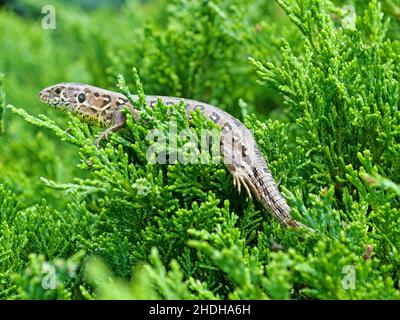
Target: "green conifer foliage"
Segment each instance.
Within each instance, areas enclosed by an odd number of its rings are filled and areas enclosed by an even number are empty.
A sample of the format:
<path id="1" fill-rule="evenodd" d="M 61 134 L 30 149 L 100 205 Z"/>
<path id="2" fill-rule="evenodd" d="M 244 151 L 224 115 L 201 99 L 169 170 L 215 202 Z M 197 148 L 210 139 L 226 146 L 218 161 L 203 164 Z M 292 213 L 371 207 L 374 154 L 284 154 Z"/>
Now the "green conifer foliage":
<path id="1" fill-rule="evenodd" d="M 105 74 L 126 74 L 118 77 L 117 88 L 134 102 L 142 120 L 136 123 L 127 110 L 127 126 L 96 147 L 92 144 L 99 132 L 71 116 L 66 116 L 66 124 L 51 112 L 35 116 L 23 101 L 7 106 L 7 125 L 18 134 L 17 128 L 28 127 L 23 135 L 36 137 L 26 142 L 26 150 L 18 151 L 17 142 L 8 148 L 21 158 L 36 150 L 35 158 L 0 161 L 0 299 L 400 299 L 400 243 L 399 180 L 400 132 L 398 107 L 399 43 L 386 33 L 395 34 L 397 21 L 388 21 L 382 10 L 393 16 L 387 5 L 392 1 L 369 1 L 366 6 L 355 1 L 357 17 L 354 28 L 344 28 L 343 2 L 322 0 L 276 0 L 281 9 L 270 1 L 194 1 L 178 0 L 168 6 L 169 17 L 158 24 L 150 24 L 134 33 L 139 37 L 120 44 L 98 45 L 102 40 L 91 48 L 108 68 L 90 65 L 88 74 L 99 77 L 98 82 L 106 84 Z M 191 126 L 199 137 L 202 129 L 219 130 L 197 112 L 188 120 L 183 105 L 167 106 L 158 101 L 152 109 L 145 105 L 145 93 L 185 96 L 214 103 L 241 117 L 251 130 L 291 208 L 293 216 L 316 230 L 315 234 L 281 227 L 260 204 L 237 192 L 231 176 L 223 164 L 213 164 L 210 151 L 197 155 L 208 163 L 149 164 L 147 153 L 153 143 L 146 138 L 153 128 L 163 132 L 167 141 L 171 121 L 175 122 L 178 132 Z M 272 103 L 285 112 L 282 116 L 263 120 Z M 28 189 L 27 172 L 37 168 L 40 175 Z M 78 34 L 88 41 L 97 27 Z M 274 15 L 259 14 L 261 9 L 286 17 L 273 20 Z M 65 157 L 72 169 L 56 157 L 56 150 Z M 71 148 L 53 148 L 60 140 Z M 29 159 L 42 159 L 38 162 L 29 167 Z M 266 86 L 256 85 L 256 74 Z M 132 93 L 139 93 L 139 101 L 132 100 Z M 13 142 L 7 127 L 4 137 Z M 183 147 L 187 141 L 182 139 L 175 148 Z M 40 32 L 33 30 L 34 38 L 40 38 Z M 260 20 L 268 16 L 272 24 Z"/>

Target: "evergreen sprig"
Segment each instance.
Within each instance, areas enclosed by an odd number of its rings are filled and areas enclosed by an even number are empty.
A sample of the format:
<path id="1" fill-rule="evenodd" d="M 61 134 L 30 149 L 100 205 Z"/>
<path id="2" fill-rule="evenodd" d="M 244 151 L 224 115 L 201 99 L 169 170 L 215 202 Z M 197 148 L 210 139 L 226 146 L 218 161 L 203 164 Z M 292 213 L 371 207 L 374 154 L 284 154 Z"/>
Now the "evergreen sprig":
<path id="1" fill-rule="evenodd" d="M 69 130 L 63 129 L 61 114 L 33 116 L 22 108 L 7 106 L 17 117 L 10 116 L 10 129 L 3 135 L 12 147 L 0 146 L 0 297 L 6 299 L 358 299 L 400 299 L 399 249 L 399 132 L 398 91 L 400 46 L 395 39 L 398 22 L 389 23 L 382 10 L 395 18 L 395 9 L 386 7 L 391 1 L 356 1 L 356 28 L 343 28 L 342 1 L 308 0 L 277 0 L 281 10 L 271 2 L 218 0 L 213 2 L 178 0 L 168 6 L 168 19 L 139 28 L 134 37 L 126 32 L 132 27 L 119 28 L 120 35 L 105 43 L 99 25 L 90 26 L 103 15 L 95 13 L 80 24 L 61 14 L 65 27 L 75 29 L 65 40 L 73 47 L 76 33 L 85 43 L 96 42 L 83 54 L 87 73 L 99 84 L 107 86 L 105 74 L 133 73 L 133 78 L 118 77 L 118 89 L 131 99 L 140 114 L 138 123 L 127 111 L 127 125 L 96 149 L 92 129 L 72 117 L 67 118 Z M 146 106 L 142 80 L 147 93 L 182 96 L 209 102 L 240 116 L 255 138 L 295 216 L 317 231 L 312 235 L 280 226 L 260 204 L 237 192 L 232 183 L 232 177 L 222 164 L 148 163 L 147 152 L 152 143 L 145 137 L 154 128 L 168 135 L 170 121 L 176 121 L 178 131 L 190 127 L 199 135 L 201 129 L 216 129 L 197 112 L 189 120 L 182 105 L 166 106 L 159 101 L 152 109 Z M 53 54 L 55 44 L 44 39 L 42 33 L 33 27 L 24 40 L 32 59 L 20 60 L 13 75 L 30 74 L 41 74 L 50 83 L 55 79 L 31 66 L 28 61 L 52 62 L 37 43 L 52 43 L 47 49 Z M 16 19 L 0 11 L 0 26 L 7 23 L 16 35 L 25 24 L 10 23 Z M 14 93 L 19 87 L 7 86 L 7 96 L 25 98 Z M 72 75 L 58 65 L 57 79 Z M 131 14 L 129 24 L 138 19 L 127 4 L 125 14 Z M 255 67 L 261 82 L 269 87 L 255 85 Z M 75 175 L 66 174 L 68 166 L 77 167 Z M 52 283 L 51 273 L 58 280 L 51 291 L 47 289 Z M 276 109 L 269 120 L 261 118 L 272 109 Z M 131 92 L 138 92 L 140 99 L 134 102 Z M 0 62 L 11 57 L 0 52 Z M 78 61 L 74 75 L 82 73 Z M 29 106 L 27 99 L 14 104 Z M 278 109 L 285 109 L 285 114 L 276 117 Z M 205 151 L 202 159 L 210 159 L 211 155 Z M 133 66 L 140 66 L 140 78 Z M 14 135 L 24 143 L 14 142 Z M 47 192 L 54 194 L 44 201 Z M 35 45 L 27 46 L 30 38 Z"/>

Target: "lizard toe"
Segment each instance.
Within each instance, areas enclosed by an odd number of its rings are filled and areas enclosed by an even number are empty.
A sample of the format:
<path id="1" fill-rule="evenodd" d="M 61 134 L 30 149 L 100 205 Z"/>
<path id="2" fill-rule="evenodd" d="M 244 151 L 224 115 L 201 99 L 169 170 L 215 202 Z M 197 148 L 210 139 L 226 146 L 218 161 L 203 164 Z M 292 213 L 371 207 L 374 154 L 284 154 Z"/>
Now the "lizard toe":
<path id="1" fill-rule="evenodd" d="M 242 182 L 247 192 L 250 199 L 252 199 L 252 195 L 248 185 L 245 179 L 242 177 Z"/>

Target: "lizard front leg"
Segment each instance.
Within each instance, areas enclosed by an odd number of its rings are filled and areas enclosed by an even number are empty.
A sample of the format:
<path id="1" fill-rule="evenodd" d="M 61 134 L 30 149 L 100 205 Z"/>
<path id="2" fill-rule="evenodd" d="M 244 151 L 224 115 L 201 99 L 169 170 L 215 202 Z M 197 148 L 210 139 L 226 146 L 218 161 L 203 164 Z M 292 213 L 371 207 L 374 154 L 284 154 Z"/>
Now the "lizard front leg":
<path id="1" fill-rule="evenodd" d="M 108 140 L 109 135 L 112 131 L 113 132 L 117 131 L 125 126 L 126 122 L 126 117 L 123 111 L 125 105 L 121 105 L 113 114 L 113 122 L 112 126 L 108 128 L 102 133 L 98 137 L 95 142 L 95 145 L 98 149 L 100 143 L 102 139 L 104 139 Z M 129 110 L 135 121 L 139 121 L 140 117 L 137 111 L 129 104 L 126 106 L 130 109 Z"/>
<path id="2" fill-rule="evenodd" d="M 124 113 L 119 109 L 114 112 L 113 117 L 113 122 L 112 126 L 108 128 L 103 132 L 99 135 L 95 142 L 95 147 L 99 148 L 101 140 L 105 138 L 107 141 L 109 137 L 109 133 L 117 131 L 125 126 L 126 121 L 126 117 Z"/>

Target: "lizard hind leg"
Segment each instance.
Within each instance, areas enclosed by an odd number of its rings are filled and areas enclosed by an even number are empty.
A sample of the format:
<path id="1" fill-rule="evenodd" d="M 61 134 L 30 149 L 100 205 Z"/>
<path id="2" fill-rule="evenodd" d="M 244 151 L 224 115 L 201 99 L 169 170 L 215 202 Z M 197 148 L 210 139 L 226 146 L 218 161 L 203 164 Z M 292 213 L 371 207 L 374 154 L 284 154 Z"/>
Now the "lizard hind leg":
<path id="1" fill-rule="evenodd" d="M 239 195 L 241 192 L 241 186 L 243 185 L 247 192 L 249 197 L 252 198 L 252 195 L 250 190 L 246 182 L 246 181 L 242 175 L 235 174 L 234 176 L 233 174 L 233 183 L 238 189 Z"/>
<path id="2" fill-rule="evenodd" d="M 252 182 L 247 176 L 244 171 L 240 169 L 238 170 L 236 169 L 232 166 L 228 166 L 228 168 L 233 177 L 233 183 L 237 188 L 240 195 L 242 187 L 243 186 L 247 192 L 248 196 L 252 199 L 252 189 L 258 198 L 258 195 L 256 191 L 257 190 L 253 183 Z"/>

